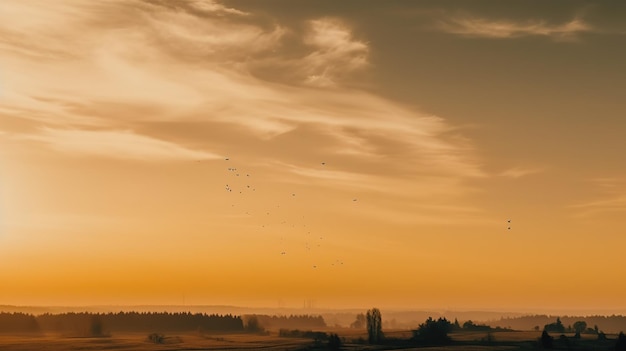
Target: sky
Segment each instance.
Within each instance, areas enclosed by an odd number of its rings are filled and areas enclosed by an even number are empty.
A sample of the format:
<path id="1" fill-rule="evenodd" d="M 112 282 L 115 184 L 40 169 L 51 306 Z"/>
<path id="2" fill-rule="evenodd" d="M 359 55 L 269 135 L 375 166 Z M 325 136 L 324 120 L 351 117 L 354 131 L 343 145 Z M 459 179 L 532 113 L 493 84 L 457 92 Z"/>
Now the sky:
<path id="1" fill-rule="evenodd" d="M 187 304 L 300 307 L 306 301 L 323 308 L 404 308 L 539 311 L 554 310 L 626 313 L 626 215 L 626 105 L 622 102 L 626 89 L 626 5 L 618 2 L 564 1 L 372 1 L 110 0 L 23 0 L 0 2 L 0 294 L 0 304 L 26 305 Z"/>

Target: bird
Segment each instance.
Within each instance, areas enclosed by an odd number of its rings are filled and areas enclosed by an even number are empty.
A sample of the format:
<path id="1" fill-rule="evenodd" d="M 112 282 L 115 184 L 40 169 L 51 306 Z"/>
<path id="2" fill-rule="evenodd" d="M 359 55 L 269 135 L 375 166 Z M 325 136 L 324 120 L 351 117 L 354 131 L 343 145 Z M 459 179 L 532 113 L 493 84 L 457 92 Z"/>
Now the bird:
<path id="1" fill-rule="evenodd" d="M 326 163 L 325 162 L 321 162 L 321 165 L 325 165 Z"/>

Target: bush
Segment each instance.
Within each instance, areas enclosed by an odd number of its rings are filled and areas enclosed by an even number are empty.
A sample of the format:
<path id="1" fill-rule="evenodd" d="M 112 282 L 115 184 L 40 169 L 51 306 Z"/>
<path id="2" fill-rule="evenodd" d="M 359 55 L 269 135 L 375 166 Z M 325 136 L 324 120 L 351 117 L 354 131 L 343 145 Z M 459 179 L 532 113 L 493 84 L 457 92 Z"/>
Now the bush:
<path id="1" fill-rule="evenodd" d="M 626 336 L 623 332 L 619 332 L 621 333 L 618 336 L 617 341 L 615 345 L 615 350 L 618 351 L 626 351 Z"/>
<path id="2" fill-rule="evenodd" d="M 328 338 L 328 348 L 331 350 L 340 350 L 342 345 L 342 344 L 341 340 L 337 334 L 335 334 L 331 333 Z"/>
<path id="3" fill-rule="evenodd" d="M 483 343 L 487 345 L 490 345 L 494 343 L 495 341 L 495 339 L 492 333 L 490 332 L 488 332 L 486 336 L 487 337 L 482 338 L 481 341 Z"/>
<path id="4" fill-rule="evenodd" d="M 264 328 L 261 326 L 257 316 L 254 315 L 250 317 L 249 318 L 245 327 L 246 331 L 253 333 L 259 333 L 264 331 Z"/>
<path id="5" fill-rule="evenodd" d="M 103 325 L 101 320 L 99 316 L 98 315 L 94 315 L 91 319 L 90 331 L 90 335 L 98 337 L 99 336 L 103 336 Z"/>
<path id="6" fill-rule="evenodd" d="M 553 347 L 553 337 L 550 336 L 546 330 L 545 329 L 542 333 L 540 340 L 541 342 L 542 347 L 548 349 L 552 349 Z"/>
<path id="7" fill-rule="evenodd" d="M 156 344 L 163 344 L 165 339 L 165 336 L 162 334 L 156 333 L 152 333 L 148 335 L 148 340 Z"/>
<path id="8" fill-rule="evenodd" d="M 418 329 L 413 331 L 413 340 L 430 344 L 441 345 L 450 343 L 451 340 L 448 336 L 448 332 L 452 331 L 452 324 L 448 320 L 444 318 L 439 318 L 438 320 L 434 320 L 430 316 L 425 322 L 418 327 Z"/>

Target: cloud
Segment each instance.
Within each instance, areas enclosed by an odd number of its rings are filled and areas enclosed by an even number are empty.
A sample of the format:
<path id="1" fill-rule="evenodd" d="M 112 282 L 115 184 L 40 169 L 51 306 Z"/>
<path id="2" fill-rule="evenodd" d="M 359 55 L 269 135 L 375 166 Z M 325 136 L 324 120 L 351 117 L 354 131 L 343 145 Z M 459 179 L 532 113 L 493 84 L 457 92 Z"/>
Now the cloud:
<path id="1" fill-rule="evenodd" d="M 462 184 L 465 179 L 486 176 L 470 142 L 458 135 L 458 131 L 443 118 L 424 113 L 371 92 L 351 87 L 345 81 L 360 79 L 359 73 L 371 68 L 368 62 L 370 48 L 367 42 L 356 38 L 351 27 L 338 18 L 320 18 L 306 22 L 303 33 L 214 2 L 118 0 L 98 3 L 70 1 L 57 13 L 48 2 L 30 0 L 17 5 L 7 4 L 16 17 L 34 15 L 28 26 L 16 20 L 3 21 L 6 16 L 0 12 L 0 34 L 19 32 L 21 40 L 5 42 L 0 48 L 5 94 L 1 108 L 3 114 L 23 121 L 22 138 L 70 154 L 158 161 L 162 160 L 215 158 L 215 154 L 233 155 L 235 150 L 244 158 L 279 165 L 290 179 L 322 177 L 321 187 L 344 184 L 354 175 L 368 192 L 382 186 L 391 194 L 403 193 L 414 200 L 437 193 L 456 198 L 472 190 Z M 333 173 L 316 174 L 306 170 L 312 160 L 333 160 Z M 269 77 L 256 73 L 260 63 Z M 284 46 L 299 41 L 295 49 Z M 273 73 L 284 75 L 274 80 Z"/>
<path id="2" fill-rule="evenodd" d="M 586 217 L 604 214 L 609 213 L 622 213 L 626 211 L 626 195 L 621 195 L 610 198 L 570 206 L 577 211 L 577 215 L 582 217 Z"/>
<path id="3" fill-rule="evenodd" d="M 549 37 L 555 40 L 570 40 L 575 39 L 578 34 L 595 31 L 590 25 L 580 18 L 575 18 L 565 23 L 559 24 L 550 24 L 543 20 L 539 20 L 523 22 L 519 22 L 508 20 L 493 20 L 482 18 L 463 16 L 456 16 L 439 22 L 438 29 L 447 33 L 468 37 L 477 37 L 497 39 L 516 38 L 530 36 L 544 36 Z"/>
<path id="4" fill-rule="evenodd" d="M 618 177 L 599 177 L 588 180 L 600 191 L 602 195 L 593 200 L 573 205 L 569 207 L 574 209 L 577 215 L 583 217 L 591 217 L 605 214 L 618 213 L 626 211 L 626 190 L 624 186 L 626 185 L 626 180 Z"/>
<path id="5" fill-rule="evenodd" d="M 163 2 L 159 1 L 160 6 L 148 6 L 143 8 L 142 18 L 145 22 L 140 22 L 140 27 L 136 28 L 144 39 L 151 41 L 150 45 L 158 45 L 158 49 L 168 52 L 171 56 L 193 62 L 204 62 L 225 63 L 232 60 L 245 60 L 256 54 L 273 50 L 280 42 L 286 32 L 283 27 L 276 25 L 269 29 L 240 20 L 241 15 L 246 14 L 233 9 L 228 9 L 214 2 L 196 1 L 184 1 L 176 2 L 174 6 L 172 1 Z M 221 16 L 215 16 L 216 11 Z"/>
<path id="6" fill-rule="evenodd" d="M 207 15 L 248 15 L 248 13 L 233 8 L 229 8 L 212 0 L 197 0 L 179 1 L 157 0 L 143 0 L 143 2 L 154 5 L 162 6 L 170 9 L 186 11 L 198 16 Z"/>
<path id="7" fill-rule="evenodd" d="M 309 21 L 309 32 L 304 38 L 304 42 L 316 50 L 302 59 L 304 69 L 307 73 L 305 83 L 309 85 L 322 87 L 333 86 L 337 84 L 337 80 L 343 75 L 349 72 L 365 68 L 368 63 L 368 55 L 369 49 L 367 44 L 361 41 L 355 40 L 352 36 L 350 29 L 337 19 L 325 18 L 320 19 Z"/>
<path id="8" fill-rule="evenodd" d="M 542 172 L 544 170 L 536 168 L 531 168 L 513 167 L 515 168 L 508 169 L 498 174 L 499 176 L 513 178 L 518 178 Z"/>
<path id="9" fill-rule="evenodd" d="M 221 159 L 222 157 L 211 153 L 184 148 L 174 143 L 136 134 L 131 131 L 98 131 L 76 130 L 64 130 L 48 128 L 44 128 L 40 134 L 27 136 L 27 139 L 43 142 L 60 151 L 81 155 L 152 161 Z"/>
<path id="10" fill-rule="evenodd" d="M 623 186 L 626 182 L 626 180 L 620 178 L 612 177 L 599 177 L 601 178 L 596 178 L 590 179 L 590 183 L 591 182 L 596 185 L 605 188 L 615 188 L 621 186 Z"/>

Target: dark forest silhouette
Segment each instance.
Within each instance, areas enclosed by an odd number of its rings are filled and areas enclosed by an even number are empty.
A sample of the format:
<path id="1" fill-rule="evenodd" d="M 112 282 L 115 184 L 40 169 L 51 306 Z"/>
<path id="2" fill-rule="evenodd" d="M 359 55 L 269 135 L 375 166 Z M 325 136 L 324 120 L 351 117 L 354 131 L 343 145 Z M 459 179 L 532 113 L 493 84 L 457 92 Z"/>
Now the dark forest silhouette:
<path id="1" fill-rule="evenodd" d="M 230 315 L 214 315 L 185 313 L 149 312 L 89 313 L 80 313 L 44 314 L 37 316 L 20 313 L 0 313 L 0 333 L 14 332 L 27 333 L 46 331 L 65 333 L 75 333 L 81 335 L 101 336 L 111 332 L 125 331 L 140 332 L 151 332 L 164 330 L 171 331 L 207 331 L 244 332 L 244 325 L 241 317 Z"/>
<path id="2" fill-rule="evenodd" d="M 307 329 L 324 328 L 327 326 L 323 317 L 319 315 L 315 316 L 311 315 L 295 315 L 283 316 L 271 315 L 254 314 L 250 315 L 244 315 L 243 318 L 247 324 L 253 317 L 257 321 L 259 328 L 264 329 Z"/>
<path id="3" fill-rule="evenodd" d="M 544 326 L 555 323 L 554 327 L 561 329 L 555 325 L 559 323 L 555 322 L 558 317 L 564 329 L 563 332 L 575 332 L 574 326 L 575 322 L 584 321 L 588 328 L 580 333 L 590 333 L 589 326 L 592 329 L 598 328 L 604 332 L 617 333 L 622 330 L 626 329 L 626 316 L 619 315 L 603 316 L 565 316 L 534 315 L 530 316 L 525 316 L 509 318 L 503 318 L 497 321 L 491 322 L 489 324 L 509 327 L 516 330 L 543 330 Z M 561 332 L 555 330 L 553 332 Z M 573 328 L 569 329 L 570 325 Z"/>
<path id="4" fill-rule="evenodd" d="M 0 312 L 0 333 L 31 333 L 40 331 L 40 327 L 38 322 L 35 316 L 30 314 L 20 313 L 10 313 Z"/>
<path id="5" fill-rule="evenodd" d="M 298 329 L 316 329 L 325 328 L 326 324 L 322 316 L 300 315 L 279 316 L 257 315 L 234 316 L 229 314 L 224 315 L 181 312 L 170 313 L 166 312 L 139 312 L 93 313 L 85 312 L 79 313 L 70 312 L 57 314 L 46 313 L 38 316 L 22 313 L 0 313 L 0 333 L 35 333 L 43 331 L 98 336 L 113 332 L 143 332 L 172 331 L 208 331 L 231 332 L 261 332 L 268 328 L 277 329 L 281 328 Z"/>

